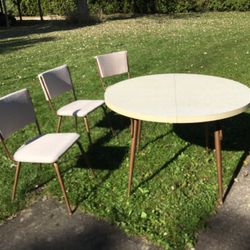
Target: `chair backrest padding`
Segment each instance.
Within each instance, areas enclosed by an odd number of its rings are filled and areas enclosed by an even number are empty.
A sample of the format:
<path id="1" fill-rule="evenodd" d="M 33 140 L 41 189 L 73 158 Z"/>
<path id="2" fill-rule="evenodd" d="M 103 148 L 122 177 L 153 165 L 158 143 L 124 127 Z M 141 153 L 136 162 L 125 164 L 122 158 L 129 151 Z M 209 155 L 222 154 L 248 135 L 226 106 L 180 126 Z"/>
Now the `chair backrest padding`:
<path id="1" fill-rule="evenodd" d="M 127 51 L 119 51 L 121 52 L 116 52 L 98 56 L 94 57 L 96 58 L 100 74 L 100 75 L 102 78 L 121 74 L 129 72 L 128 71 L 128 64 Z"/>
<path id="2" fill-rule="evenodd" d="M 36 117 L 32 102 L 29 93 L 27 89 L 20 90 L 0 98 L 0 132 L 1 136 L 5 139 L 13 133 L 29 124 L 36 122 Z"/>
<path id="3" fill-rule="evenodd" d="M 67 65 L 62 65 L 62 66 L 46 71 L 38 75 L 38 77 L 45 95 L 47 101 L 66 92 L 72 90 L 72 83 L 70 73 L 68 68 Z"/>

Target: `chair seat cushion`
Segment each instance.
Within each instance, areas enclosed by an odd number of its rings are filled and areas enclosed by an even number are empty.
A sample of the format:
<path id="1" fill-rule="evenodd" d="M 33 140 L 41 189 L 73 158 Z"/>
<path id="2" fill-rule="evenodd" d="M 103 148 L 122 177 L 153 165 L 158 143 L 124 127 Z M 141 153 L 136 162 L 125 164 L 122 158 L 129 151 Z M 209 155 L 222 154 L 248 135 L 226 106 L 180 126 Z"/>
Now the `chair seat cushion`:
<path id="1" fill-rule="evenodd" d="M 74 133 L 52 133 L 50 134 L 42 135 L 34 138 L 23 145 L 15 152 L 14 156 L 14 160 L 18 162 L 42 163 L 53 163 L 57 161 L 60 157 L 62 155 L 78 140 L 80 134 Z"/>
<path id="2" fill-rule="evenodd" d="M 78 100 L 64 106 L 57 111 L 57 115 L 62 116 L 72 116 L 83 117 L 87 115 L 91 112 L 93 111 L 104 104 L 104 101 L 102 100 Z"/>

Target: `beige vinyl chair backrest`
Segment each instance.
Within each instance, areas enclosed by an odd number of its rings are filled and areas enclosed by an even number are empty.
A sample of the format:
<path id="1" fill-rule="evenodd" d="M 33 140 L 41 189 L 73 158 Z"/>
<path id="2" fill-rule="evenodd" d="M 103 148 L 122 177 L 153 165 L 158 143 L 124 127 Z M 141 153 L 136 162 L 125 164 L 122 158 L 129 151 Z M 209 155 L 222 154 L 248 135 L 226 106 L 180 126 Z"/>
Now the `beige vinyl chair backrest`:
<path id="1" fill-rule="evenodd" d="M 32 102 L 29 93 L 27 89 L 20 90 L 0 98 L 0 134 L 3 139 L 7 138 L 13 133 L 20 129 L 24 128 L 25 126 L 36 122 L 36 117 Z"/>
<path id="2" fill-rule="evenodd" d="M 43 90 L 47 101 L 48 101 L 59 95 L 63 94 L 68 91 L 74 91 L 72 82 L 69 70 L 67 65 L 64 65 L 51 69 L 39 74 L 38 77 Z"/>
<path id="3" fill-rule="evenodd" d="M 130 77 L 128 59 L 128 55 L 127 51 L 118 51 L 120 52 L 115 52 L 107 54 L 101 55 L 95 57 L 97 64 L 100 76 L 101 79 L 112 76 L 119 75 L 127 73 L 128 74 L 128 78 Z M 104 89 L 104 84 L 102 81 L 102 83 Z"/>

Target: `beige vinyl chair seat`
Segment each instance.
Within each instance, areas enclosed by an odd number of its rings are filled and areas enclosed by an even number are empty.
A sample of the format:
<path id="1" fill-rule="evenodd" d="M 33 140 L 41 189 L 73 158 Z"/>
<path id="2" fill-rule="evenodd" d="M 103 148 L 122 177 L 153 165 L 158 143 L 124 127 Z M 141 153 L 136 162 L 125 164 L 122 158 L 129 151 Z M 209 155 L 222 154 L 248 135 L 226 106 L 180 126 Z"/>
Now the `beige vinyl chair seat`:
<path id="1" fill-rule="evenodd" d="M 57 162 L 60 157 L 79 139 L 79 134 L 75 133 L 52 133 L 50 134 L 42 135 L 34 138 L 21 146 L 15 153 L 13 157 L 15 161 L 20 162 L 43 163 L 52 163 Z"/>
<path id="2" fill-rule="evenodd" d="M 64 106 L 57 110 L 57 115 L 60 116 L 71 116 L 84 117 L 104 104 L 104 100 L 77 100 L 75 101 L 70 103 Z"/>

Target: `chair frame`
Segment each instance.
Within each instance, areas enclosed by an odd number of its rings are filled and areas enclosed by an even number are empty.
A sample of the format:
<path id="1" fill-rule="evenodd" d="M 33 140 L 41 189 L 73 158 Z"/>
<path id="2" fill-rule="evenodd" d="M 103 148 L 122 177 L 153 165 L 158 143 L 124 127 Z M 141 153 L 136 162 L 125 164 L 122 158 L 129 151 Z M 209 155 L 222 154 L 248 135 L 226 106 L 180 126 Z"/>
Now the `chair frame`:
<path id="1" fill-rule="evenodd" d="M 0 131 L 0 140 L 6 155 L 9 159 L 10 160 L 14 162 L 16 167 L 14 182 L 13 187 L 11 199 L 14 201 L 16 195 L 16 191 L 20 173 L 21 167 L 21 162 L 19 162 L 15 161 L 13 155 L 8 148 L 6 144 L 5 140 L 3 136 Z M 72 211 L 65 188 L 63 180 L 60 172 L 60 168 L 58 162 L 59 161 L 57 161 L 53 163 L 54 169 L 55 171 L 62 191 L 69 215 L 71 215 L 73 211 Z M 35 121 L 30 123 L 35 123 L 38 131 L 38 135 L 42 135 L 39 123 L 36 116 L 35 111 L 34 111 L 35 117 Z M 81 153 L 86 157 L 85 153 L 78 139 L 75 143 L 79 146 Z M 33 103 L 28 90 L 27 91 L 28 95 L 30 99 L 31 104 L 33 108 L 34 109 Z M 90 164 L 87 158 L 85 160 L 87 165 L 90 166 Z M 37 163 L 40 164 L 44 164 L 42 163 Z"/>
<path id="2" fill-rule="evenodd" d="M 98 56 L 96 56 L 95 59 L 96 59 L 96 63 L 100 79 L 100 82 L 102 87 L 105 92 L 106 88 L 106 85 L 104 79 L 105 78 L 111 77 L 113 76 L 102 77 L 99 65 L 97 59 Z M 127 72 L 120 74 L 118 75 L 122 75 L 127 73 L 128 79 L 132 78 L 131 77 L 129 63 L 128 59 L 128 55 L 126 52 L 126 59 L 128 70 Z M 112 52 L 115 53 L 120 53 L 118 52 Z"/>
<path id="3" fill-rule="evenodd" d="M 104 91 L 106 90 L 106 85 L 104 79 L 105 78 L 107 78 L 115 76 L 115 74 L 110 76 L 106 76 L 102 77 L 101 71 L 100 69 L 101 67 L 98 62 L 98 56 L 96 56 L 95 59 L 96 59 L 96 63 L 99 75 L 101 85 Z M 101 56 L 109 55 L 109 54 L 122 52 L 126 52 L 126 60 L 128 71 L 117 75 L 123 75 L 127 73 L 128 79 L 132 78 L 131 77 L 130 68 L 129 64 L 128 55 L 127 51 L 117 51 L 119 52 L 114 52 L 106 54 L 100 55 Z M 138 152 L 139 149 L 141 134 L 142 121 L 139 121 L 139 125 L 137 137 L 137 145 L 136 147 Z M 132 139 L 134 136 L 134 132 L 133 123 L 132 119 L 130 119 L 131 127 L 130 133 Z"/>
<path id="4" fill-rule="evenodd" d="M 57 115 L 57 110 L 51 98 L 50 97 L 48 90 L 42 76 L 39 75 L 38 77 L 41 83 L 46 95 L 50 108 L 53 112 L 58 118 L 58 121 L 56 127 L 56 132 L 60 132 L 63 116 L 61 116 Z M 88 139 L 90 144 L 92 144 L 92 141 L 90 133 L 90 128 L 88 119 L 87 115 L 83 117 L 83 119 L 84 125 L 87 133 Z M 73 100 L 76 101 L 78 100 L 75 90 L 71 75 L 71 73 L 69 68 L 67 65 L 67 69 L 69 74 L 72 90 L 73 96 Z M 75 126 L 76 132 L 78 127 L 77 116 L 74 116 L 75 120 Z M 105 115 L 106 115 L 106 111 L 104 107 L 102 106 L 101 106 Z"/>

